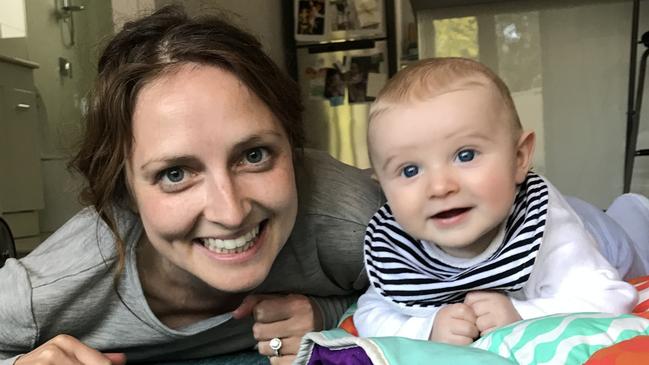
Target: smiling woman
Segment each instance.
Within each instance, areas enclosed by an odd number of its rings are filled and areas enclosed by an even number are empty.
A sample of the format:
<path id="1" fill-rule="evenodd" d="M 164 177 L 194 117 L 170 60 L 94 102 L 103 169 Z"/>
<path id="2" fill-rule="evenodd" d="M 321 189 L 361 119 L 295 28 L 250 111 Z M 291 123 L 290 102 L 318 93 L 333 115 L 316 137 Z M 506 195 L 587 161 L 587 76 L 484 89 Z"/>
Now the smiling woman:
<path id="1" fill-rule="evenodd" d="M 232 74 L 216 67 L 187 64 L 145 86 L 140 92 L 133 116 L 133 148 L 127 171 L 128 181 L 146 233 L 140 240 L 141 250 L 151 244 L 150 255 L 159 254 L 171 262 L 163 276 L 177 277 L 182 270 L 195 275 L 191 280 L 200 280 L 215 288 L 230 292 L 253 290 L 265 279 L 275 259 L 291 232 L 297 211 L 297 199 L 291 147 L 287 134 L 267 106 Z M 165 282 L 164 278 L 149 279 L 155 282 Z M 193 291 L 187 286 L 184 291 Z"/>
<path id="2" fill-rule="evenodd" d="M 262 51 L 257 39 L 216 17 L 188 18 L 180 7 L 169 7 L 130 23 L 109 42 L 100 59 L 98 76 L 89 103 L 85 135 L 73 165 L 88 181 L 82 197 L 88 206 L 23 260 L 10 259 L 0 271 L 0 360 L 0 364 L 86 364 L 149 361 L 171 361 L 229 355 L 214 361 L 268 361 L 259 355 L 251 360 L 251 350 L 270 357 L 271 364 L 291 364 L 303 333 L 331 327 L 366 284 L 362 262 L 362 236 L 366 222 L 383 201 L 377 185 L 363 172 L 336 161 L 324 153 L 302 149 L 301 107 L 297 87 Z"/>

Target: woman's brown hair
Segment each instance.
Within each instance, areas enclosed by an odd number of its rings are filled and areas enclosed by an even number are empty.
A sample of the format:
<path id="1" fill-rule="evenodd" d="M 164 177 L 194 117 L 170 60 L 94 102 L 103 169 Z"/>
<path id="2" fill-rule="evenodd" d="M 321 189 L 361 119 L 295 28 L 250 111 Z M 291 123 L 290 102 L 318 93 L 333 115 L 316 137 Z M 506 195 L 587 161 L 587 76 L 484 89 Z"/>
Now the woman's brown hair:
<path id="1" fill-rule="evenodd" d="M 131 124 L 137 96 L 142 87 L 166 72 L 173 72 L 179 65 L 193 63 L 217 67 L 232 73 L 267 105 L 284 129 L 293 148 L 299 150 L 303 144 L 302 108 L 298 86 L 265 54 L 259 41 L 253 36 L 218 16 L 205 16 L 190 18 L 181 7 L 173 5 L 162 8 L 148 16 L 125 24 L 122 30 L 113 37 L 102 52 L 98 64 L 98 76 L 89 97 L 89 108 L 85 117 L 85 130 L 78 153 L 70 163 L 70 167 L 83 175 L 87 183 L 79 196 L 83 204 L 93 206 L 115 236 L 118 254 L 117 273 L 123 270 L 125 251 L 124 242 L 118 231 L 116 215 L 119 209 L 126 209 L 131 202 L 127 185 L 125 169 L 132 149 L 133 137 Z"/>

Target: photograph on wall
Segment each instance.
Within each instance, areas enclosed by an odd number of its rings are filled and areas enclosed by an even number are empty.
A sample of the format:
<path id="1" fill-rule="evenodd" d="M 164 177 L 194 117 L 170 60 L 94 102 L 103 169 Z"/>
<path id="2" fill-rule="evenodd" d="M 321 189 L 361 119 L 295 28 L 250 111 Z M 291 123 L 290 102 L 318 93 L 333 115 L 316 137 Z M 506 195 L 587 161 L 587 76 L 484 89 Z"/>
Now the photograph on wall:
<path id="1" fill-rule="evenodd" d="M 343 74 L 336 68 L 327 68 L 326 71 L 324 97 L 329 100 L 331 106 L 333 107 L 338 106 L 344 104 L 345 90 L 345 83 Z"/>
<path id="2" fill-rule="evenodd" d="M 316 99 L 323 99 L 325 96 L 325 89 L 327 70 L 326 68 L 311 67 L 307 67 L 304 72 L 304 76 L 307 81 L 308 79 L 308 85 L 307 92 L 309 99 L 313 100 Z"/>
<path id="3" fill-rule="evenodd" d="M 383 60 L 383 54 L 381 53 L 372 55 L 351 57 L 349 61 L 349 70 L 346 74 L 346 79 L 348 91 L 349 103 L 361 103 L 373 101 L 376 98 L 368 95 L 368 75 L 371 73 L 380 73 L 380 64 Z"/>
<path id="4" fill-rule="evenodd" d="M 356 18 L 359 29 L 368 29 L 377 28 L 381 22 L 382 12 L 379 0 L 353 0 L 354 10 L 355 10 Z"/>
<path id="5" fill-rule="evenodd" d="M 332 31 L 350 30 L 355 28 L 355 23 L 354 14 L 351 13 L 353 9 L 350 3 L 350 0 L 336 0 L 332 2 L 333 8 L 332 15 Z"/>
<path id="6" fill-rule="evenodd" d="M 347 37 L 359 36 L 377 34 L 381 31 L 383 13 L 380 0 L 331 0 L 329 11 L 330 28 L 332 32 L 344 31 Z"/>
<path id="7" fill-rule="evenodd" d="M 296 15 L 295 36 L 296 40 L 318 40 L 323 39 L 326 33 L 326 4 L 325 0 L 296 0 Z"/>

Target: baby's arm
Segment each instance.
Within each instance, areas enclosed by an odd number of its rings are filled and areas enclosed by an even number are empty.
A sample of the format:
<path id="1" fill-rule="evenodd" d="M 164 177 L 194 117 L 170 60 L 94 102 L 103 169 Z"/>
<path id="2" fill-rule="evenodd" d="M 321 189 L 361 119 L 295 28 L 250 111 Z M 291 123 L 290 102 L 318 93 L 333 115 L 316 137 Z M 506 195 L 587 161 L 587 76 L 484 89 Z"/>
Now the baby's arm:
<path id="1" fill-rule="evenodd" d="M 413 316 L 400 312 L 396 306 L 388 303 L 371 285 L 365 294 L 358 299 L 358 308 L 354 315 L 354 323 L 361 337 L 398 336 L 422 340 L 429 340 L 457 344 L 470 344 L 479 332 L 475 326 L 475 316 L 469 307 L 461 303 L 444 306 L 439 309 L 432 308 L 426 309 L 427 315 Z"/>
<path id="2" fill-rule="evenodd" d="M 414 339 L 424 340 L 428 339 L 435 319 L 436 311 L 429 316 L 423 317 L 410 316 L 402 313 L 396 308 L 389 303 L 375 290 L 371 285 L 366 292 L 358 300 L 358 307 L 354 315 L 354 324 L 358 332 L 361 337 L 372 337 L 395 336 L 406 337 Z"/>
<path id="3" fill-rule="evenodd" d="M 633 286 L 621 280 L 618 273 L 605 267 L 594 268 L 583 265 L 587 258 L 580 260 L 555 260 L 555 271 L 548 267 L 544 268 L 543 278 L 530 287 L 525 289 L 526 299 L 512 299 L 512 303 L 523 319 L 532 318 L 555 313 L 598 312 L 604 312 L 618 314 L 631 312 L 637 301 L 637 292 Z"/>
<path id="4" fill-rule="evenodd" d="M 523 319 L 532 318 L 549 314 L 560 313 L 589 312 L 630 313 L 637 301 L 637 292 L 633 286 L 623 281 L 618 273 L 606 259 L 601 255 L 593 238 L 587 231 L 579 218 L 560 195 L 551 190 L 549 196 L 551 204 L 548 211 L 545 234 L 535 262 L 534 269 L 521 293 L 512 293 L 512 302 Z"/>

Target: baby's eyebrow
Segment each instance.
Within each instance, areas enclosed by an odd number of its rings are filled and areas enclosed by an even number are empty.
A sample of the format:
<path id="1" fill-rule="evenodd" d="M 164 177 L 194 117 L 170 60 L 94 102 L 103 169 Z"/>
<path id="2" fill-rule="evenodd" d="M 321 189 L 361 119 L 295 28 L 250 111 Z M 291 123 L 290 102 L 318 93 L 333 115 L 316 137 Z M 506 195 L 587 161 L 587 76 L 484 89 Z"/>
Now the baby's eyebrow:
<path id="1" fill-rule="evenodd" d="M 382 165 L 381 168 L 382 171 L 386 170 L 388 166 L 389 166 L 393 159 L 394 160 L 397 156 L 395 155 L 391 155 L 393 156 L 389 156 Z"/>

